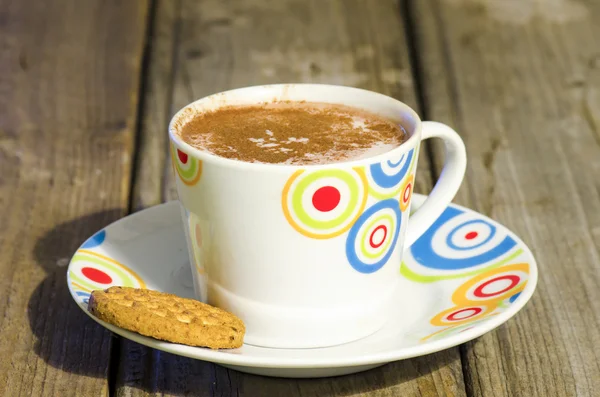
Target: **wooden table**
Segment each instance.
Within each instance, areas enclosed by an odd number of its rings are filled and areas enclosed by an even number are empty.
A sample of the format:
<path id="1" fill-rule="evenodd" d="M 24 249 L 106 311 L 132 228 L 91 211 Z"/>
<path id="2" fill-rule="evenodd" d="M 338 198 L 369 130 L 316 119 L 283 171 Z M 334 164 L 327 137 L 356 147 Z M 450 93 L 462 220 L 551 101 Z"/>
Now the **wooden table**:
<path id="1" fill-rule="evenodd" d="M 588 0 L 398 0 L 152 0 L 59 0 L 51 1 L 0 0 L 0 394 L 7 396 L 139 396 L 144 395 L 261 396 L 600 396 L 600 23 L 600 1 Z M 190 101 L 228 88 L 276 82 L 324 82 L 362 87 L 396 97 L 418 109 L 424 117 L 454 125 L 466 142 L 469 159 L 466 181 L 455 201 L 491 216 L 518 233 L 532 249 L 539 262 L 540 278 L 536 294 L 523 311 L 498 329 L 464 345 L 427 356 L 393 363 L 364 373 L 337 378 L 310 380 L 273 379 L 243 374 L 208 363 L 170 355 L 114 336 L 84 315 L 68 295 L 64 273 L 69 259 L 82 240 L 99 228 L 132 212 L 175 198 L 172 175 L 168 165 L 166 127 L 171 114 Z M 427 192 L 438 173 L 443 153 L 432 144 L 422 151 L 418 191 Z"/>

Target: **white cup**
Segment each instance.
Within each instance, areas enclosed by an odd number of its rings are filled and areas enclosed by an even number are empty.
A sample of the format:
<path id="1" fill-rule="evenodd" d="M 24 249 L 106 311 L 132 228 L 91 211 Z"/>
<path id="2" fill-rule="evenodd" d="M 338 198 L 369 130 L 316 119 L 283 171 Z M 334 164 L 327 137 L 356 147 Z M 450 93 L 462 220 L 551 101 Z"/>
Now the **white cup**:
<path id="1" fill-rule="evenodd" d="M 173 165 L 177 176 L 177 190 L 181 204 L 196 294 L 199 299 L 234 313 L 244 320 L 247 329 L 245 343 L 272 348 L 307 348 L 331 346 L 363 338 L 379 330 L 391 316 L 394 296 L 400 281 L 399 269 L 403 253 L 439 216 L 455 195 L 463 179 L 466 163 L 464 144 L 456 132 L 443 124 L 421 121 L 415 112 L 402 102 L 374 92 L 341 86 L 302 84 L 287 84 L 243 88 L 212 95 L 189 104 L 174 116 L 169 127 Z M 251 163 L 223 158 L 193 147 L 182 140 L 177 131 L 196 114 L 230 105 L 251 105 L 277 100 L 318 102 L 347 105 L 378 114 L 401 124 L 410 136 L 406 141 L 391 151 L 366 159 L 321 165 L 290 165 Z M 434 137 L 443 139 L 446 149 L 446 161 L 440 178 L 429 197 L 418 211 L 409 218 L 411 196 L 421 140 Z M 339 200 L 335 208 L 316 208 L 313 198 L 316 192 L 323 194 L 337 189 Z"/>

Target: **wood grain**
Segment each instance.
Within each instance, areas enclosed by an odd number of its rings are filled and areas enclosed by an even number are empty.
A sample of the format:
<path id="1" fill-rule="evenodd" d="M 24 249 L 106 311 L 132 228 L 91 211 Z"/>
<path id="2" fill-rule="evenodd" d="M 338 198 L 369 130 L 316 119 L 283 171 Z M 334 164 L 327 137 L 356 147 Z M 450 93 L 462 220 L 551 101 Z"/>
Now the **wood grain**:
<path id="1" fill-rule="evenodd" d="M 416 45 L 422 67 L 421 80 L 429 117 L 455 126 L 465 139 L 469 160 L 467 181 L 459 196 L 459 201 L 493 217 L 513 230 L 532 248 L 540 269 L 539 287 L 531 302 L 520 314 L 497 330 L 465 345 L 462 349 L 467 392 L 477 396 L 596 396 L 600 387 L 600 243 L 600 85 L 600 27 L 596 22 L 600 16 L 600 3 L 593 1 L 514 2 L 474 0 L 429 0 L 412 2 L 411 12 L 416 28 Z"/>
<path id="2" fill-rule="evenodd" d="M 142 120 L 157 120 L 143 123 L 141 142 L 155 142 L 143 146 L 139 158 L 164 158 L 166 140 L 157 137 L 157 128 L 166 134 L 167 117 L 164 109 L 169 109 L 170 114 L 193 100 L 223 90 L 250 85 L 287 82 L 316 82 L 348 85 L 366 88 L 394 96 L 413 106 L 417 105 L 400 6 L 394 1 L 339 0 L 324 2 L 294 0 L 276 1 L 212 0 L 171 2 L 158 0 L 154 19 L 148 88 Z M 276 379 L 244 374 L 208 363 L 167 354 L 123 340 L 116 393 L 120 396 L 194 395 L 199 396 L 227 395 L 250 396 L 464 396 L 465 392 L 458 349 L 452 349 L 425 357 L 394 363 L 360 374 L 328 379 L 304 380 Z M 141 170 L 142 164 L 138 163 L 135 191 L 136 205 L 143 206 L 157 203 L 159 199 L 175 198 L 171 172 L 151 174 Z M 431 185 L 426 151 L 422 151 L 418 189 L 426 192 Z M 174 48 L 176 61 L 171 65 L 162 58 Z M 153 162 L 154 170 L 162 169 Z"/>
<path id="3" fill-rule="evenodd" d="M 173 176 L 169 160 L 168 139 L 166 132 L 168 124 L 173 111 L 171 105 L 173 90 L 173 74 L 176 58 L 178 27 L 178 19 L 181 8 L 181 0 L 165 1 L 156 1 L 152 11 L 147 40 L 148 47 L 145 73 L 143 83 L 143 96 L 141 100 L 140 125 L 133 188 L 131 193 L 132 199 L 132 209 L 137 210 L 151 206 L 176 197 L 174 189 L 165 197 L 165 181 Z"/>
<path id="4" fill-rule="evenodd" d="M 66 284 L 66 265 L 77 246 L 95 230 L 125 214 L 128 200 L 140 61 L 147 2 L 93 1 L 69 1 L 41 2 L 0 0 L 0 223 L 0 356 L 0 396 L 99 396 L 108 394 L 107 378 L 111 335 L 87 317 L 70 298 Z"/>

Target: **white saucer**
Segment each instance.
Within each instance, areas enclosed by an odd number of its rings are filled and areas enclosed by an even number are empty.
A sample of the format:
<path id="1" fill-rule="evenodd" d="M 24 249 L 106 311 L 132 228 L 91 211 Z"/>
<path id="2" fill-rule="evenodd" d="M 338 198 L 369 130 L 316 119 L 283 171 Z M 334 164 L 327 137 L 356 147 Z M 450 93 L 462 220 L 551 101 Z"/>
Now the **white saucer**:
<path id="1" fill-rule="evenodd" d="M 530 251 L 518 237 L 504 227 L 482 215 L 452 204 L 422 238 L 409 249 L 399 270 L 403 279 L 398 294 L 398 310 L 382 330 L 362 340 L 333 347 L 314 349 L 271 349 L 247 345 L 239 349 L 218 351 L 164 342 L 127 331 L 91 317 L 106 328 L 124 337 L 150 347 L 180 355 L 216 363 L 244 372 L 270 376 L 291 377 L 325 377 L 359 372 L 394 361 L 436 352 L 469 341 L 497 327 L 515 315 L 527 302 L 533 294 L 538 278 L 536 263 Z M 70 261 L 67 278 L 71 294 L 85 313 L 90 290 L 117 285 L 144 287 L 193 298 L 192 280 L 178 202 L 170 202 L 131 215 L 116 222 L 95 234 L 82 245 Z M 414 194 L 413 209 L 417 209 L 426 197 Z"/>

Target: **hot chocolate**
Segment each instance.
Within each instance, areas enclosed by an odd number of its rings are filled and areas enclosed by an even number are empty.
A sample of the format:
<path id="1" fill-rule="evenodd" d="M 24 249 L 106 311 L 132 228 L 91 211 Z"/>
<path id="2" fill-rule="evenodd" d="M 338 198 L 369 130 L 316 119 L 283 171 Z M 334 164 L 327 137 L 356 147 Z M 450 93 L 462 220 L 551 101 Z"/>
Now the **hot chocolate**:
<path id="1" fill-rule="evenodd" d="M 377 155 L 398 147 L 408 136 L 400 124 L 363 110 L 345 106 L 310 102 L 275 102 L 261 105 L 223 107 L 215 111 L 199 113 L 182 125 L 178 131 L 183 140 L 196 148 L 210 152 L 218 156 L 247 162 L 303 165 L 335 163 L 356 160 Z"/>

